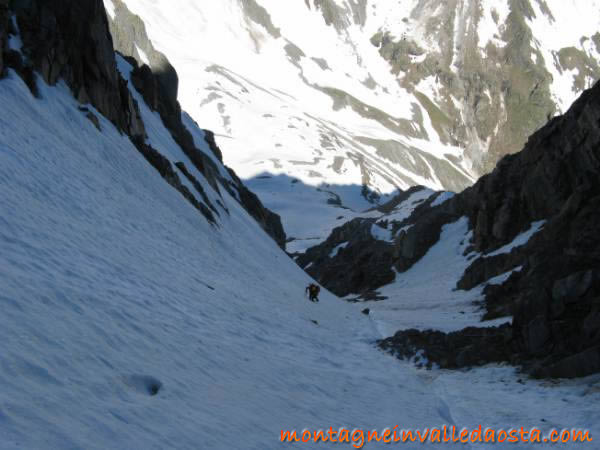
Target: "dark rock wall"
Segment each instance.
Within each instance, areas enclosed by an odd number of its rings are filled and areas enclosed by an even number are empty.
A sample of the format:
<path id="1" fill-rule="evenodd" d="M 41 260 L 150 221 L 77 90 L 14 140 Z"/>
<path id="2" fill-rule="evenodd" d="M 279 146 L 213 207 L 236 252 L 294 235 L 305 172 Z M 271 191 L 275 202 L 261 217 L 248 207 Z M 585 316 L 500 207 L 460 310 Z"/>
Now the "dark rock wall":
<path id="1" fill-rule="evenodd" d="M 144 127 L 136 107 L 123 81 L 117 73 L 112 40 L 108 31 L 108 24 L 102 0 L 88 0 L 84 2 L 69 0 L 55 0 L 51 2 L 40 0 L 14 0 L 10 6 L 16 15 L 23 43 L 23 52 L 29 64 L 49 85 L 53 85 L 62 78 L 72 90 L 74 95 L 80 102 L 92 104 L 121 130 L 131 136 L 144 136 Z"/>
<path id="2" fill-rule="evenodd" d="M 423 364 L 430 368 L 434 363 L 445 369 L 453 369 L 490 363 L 510 361 L 515 350 L 512 344 L 512 330 L 509 324 L 498 327 L 479 328 L 469 327 L 457 332 L 446 333 L 432 330 L 423 331 L 414 329 L 400 331 L 393 336 L 379 342 L 379 347 L 394 354 L 401 359 L 412 359 L 420 350 L 426 352 L 422 355 L 428 360 Z"/>
<path id="3" fill-rule="evenodd" d="M 297 263 L 302 267 L 308 267 L 307 272 L 322 284 L 337 295 L 359 294 L 364 298 L 370 298 L 377 289 L 394 280 L 394 268 L 401 272 L 406 271 L 426 253 L 439 239 L 443 225 L 459 218 L 454 204 L 447 202 L 436 208 L 429 208 L 436 196 L 432 197 L 416 207 L 412 215 L 404 221 L 388 224 L 396 237 L 393 243 L 377 240 L 371 234 L 371 227 L 376 220 L 358 218 L 334 229 L 326 241 L 319 245 L 311 248 L 297 258 Z M 388 213 L 422 187 L 417 186 L 399 195 L 377 209 L 383 213 Z M 347 246 L 339 251 L 335 257 L 329 257 L 332 250 L 342 242 L 348 242 Z M 397 231 L 407 225 L 412 225 L 408 230 Z"/>
<path id="4" fill-rule="evenodd" d="M 461 282 L 476 272 L 488 273 L 475 279 L 479 282 L 522 263 L 523 269 L 501 286 L 488 289 L 488 316 L 493 317 L 494 307 L 513 314 L 514 337 L 525 357 L 537 360 L 531 369 L 534 374 L 542 376 L 579 376 L 600 371 L 599 357 L 590 357 L 591 353 L 600 351 L 600 323 L 596 320 L 600 299 L 600 237 L 598 230 L 600 217 L 600 83 L 592 88 L 585 92 L 565 115 L 555 119 L 532 136 L 521 153 L 504 158 L 495 171 L 457 198 L 470 217 L 474 232 L 474 244 L 480 250 L 491 250 L 509 241 L 533 220 L 548 219 L 544 228 L 525 245 L 498 261 L 483 258 L 473 264 Z"/>
<path id="5" fill-rule="evenodd" d="M 131 13 L 125 4 L 122 0 L 112 0 L 115 10 L 115 16 L 114 20 L 108 17 L 110 31 L 114 42 L 114 49 L 120 53 L 131 57 L 135 59 L 138 66 L 142 66 L 147 63 L 137 49 L 143 51 L 151 70 L 155 74 L 162 91 L 165 93 L 165 97 L 176 101 L 179 81 L 177 73 L 164 54 L 161 53 L 156 50 L 147 35 L 145 25 L 141 18 Z"/>
<path id="6" fill-rule="evenodd" d="M 8 0 L 0 0 L 0 77 L 4 71 L 4 54 L 6 51 L 8 39 L 9 17 Z"/>
<path id="7" fill-rule="evenodd" d="M 228 190 L 233 197 L 238 199 L 245 209 L 276 242 L 281 248 L 285 248 L 286 236 L 279 216 L 264 207 L 257 196 L 246 188 L 241 181 L 231 169 L 228 170 L 233 182 L 225 179 L 221 176 L 218 168 L 210 157 L 196 147 L 192 136 L 181 120 L 181 109 L 176 97 L 161 88 L 160 77 L 154 74 L 147 65 L 135 68 L 132 74 L 132 82 L 137 90 L 143 95 L 144 99 L 149 106 L 158 112 L 174 139 L 199 171 L 204 174 L 206 179 L 216 191 L 220 193 L 220 186 Z M 216 143 L 213 132 L 205 132 L 205 139 L 212 152 L 222 161 L 222 154 Z M 200 190 L 208 207 L 214 211 L 217 210 Z M 130 59 L 131 63 L 135 65 L 135 61 Z"/>
<path id="8" fill-rule="evenodd" d="M 484 251 L 499 246 L 526 228 L 531 221 L 548 218 L 560 213 L 569 202 L 569 209 L 579 209 L 582 202 L 594 195 L 598 187 L 600 130 L 598 126 L 600 119 L 600 87 L 598 83 L 594 88 L 584 92 L 565 115 L 554 119 L 530 137 L 522 152 L 503 158 L 493 172 L 468 189 L 458 197 L 469 216 L 474 229 L 474 242 L 478 250 Z"/>
<path id="9" fill-rule="evenodd" d="M 297 258 L 297 263 L 302 267 L 310 266 L 306 270 L 309 274 L 332 292 L 341 297 L 354 293 L 359 294 L 364 298 L 371 298 L 376 297 L 375 290 L 385 284 L 392 282 L 395 276 L 392 267 L 395 256 L 395 250 L 392 244 L 376 239 L 372 236 L 371 228 L 376 220 L 357 218 L 339 227 L 335 228 L 329 237 L 323 244 L 311 248 Z M 338 250 L 336 255 L 330 257 L 331 253 L 338 245 L 348 242 L 347 246 Z"/>
<path id="10" fill-rule="evenodd" d="M 134 66 L 131 78 L 133 85 L 142 95 L 146 104 L 160 115 L 163 122 L 176 142 L 200 172 L 204 174 L 207 180 L 215 190 L 219 192 L 218 175 L 219 171 L 211 159 L 196 147 L 192 136 L 181 120 L 181 111 L 176 92 L 172 95 L 167 91 L 162 89 L 159 76 L 153 73 L 151 69 L 145 65 L 139 67 L 134 60 L 128 59 Z"/>
<path id="11" fill-rule="evenodd" d="M 430 208 L 431 199 L 416 208 L 412 216 L 394 227 L 413 226 L 398 234 L 394 243 L 391 262 L 399 272 L 407 270 L 438 241 L 442 226 L 466 215 L 474 234 L 471 249 L 483 253 L 474 260 L 458 282 L 458 289 L 470 289 L 496 276 L 522 265 L 521 270 L 512 274 L 502 285 L 485 287 L 485 319 L 513 315 L 513 322 L 509 343 L 505 343 L 506 333 L 502 339 L 503 350 L 490 349 L 491 354 L 511 354 L 506 359 L 523 365 L 536 376 L 581 376 L 600 371 L 600 234 L 597 229 L 600 222 L 600 82 L 584 92 L 565 115 L 555 118 L 530 137 L 522 152 L 504 157 L 492 173 L 481 178 L 476 184 L 439 206 Z M 337 289 L 337 283 L 330 272 L 339 261 L 319 261 L 336 241 L 337 228 L 327 242 L 307 253 L 299 262 L 304 266 L 313 262 L 309 272 L 328 288 Z M 376 267 L 390 265 L 388 250 L 373 252 L 374 258 L 364 263 L 359 259 L 348 259 L 343 267 L 345 278 Z M 546 220 L 545 226 L 524 245 L 504 254 L 489 257 L 485 254 L 509 243 L 537 220 Z M 426 343 L 430 337 L 402 334 L 394 341 L 405 350 L 408 341 Z M 361 239 L 352 237 L 348 248 Z M 467 345 L 480 346 L 476 338 Z M 497 360 L 481 357 L 482 363 Z"/>

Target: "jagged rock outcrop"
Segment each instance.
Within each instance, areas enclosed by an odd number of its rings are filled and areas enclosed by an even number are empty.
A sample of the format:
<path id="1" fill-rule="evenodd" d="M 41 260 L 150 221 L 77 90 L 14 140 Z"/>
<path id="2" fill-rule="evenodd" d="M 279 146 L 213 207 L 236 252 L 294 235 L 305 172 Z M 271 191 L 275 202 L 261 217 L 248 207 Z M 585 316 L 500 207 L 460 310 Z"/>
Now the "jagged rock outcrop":
<path id="1" fill-rule="evenodd" d="M 512 337 L 512 330 L 510 325 L 506 324 L 499 327 L 489 327 L 485 328 L 469 327 L 457 332 L 446 333 L 431 330 L 423 331 L 413 329 L 400 331 L 393 336 L 379 342 L 379 347 L 403 359 L 417 358 L 416 362 L 430 368 L 435 364 L 444 369 L 454 369 L 467 366 L 481 365 L 496 362 L 514 361 L 513 357 L 515 350 Z M 419 362 L 419 356 L 424 360 Z"/>
<path id="2" fill-rule="evenodd" d="M 249 191 L 233 171 L 228 169 L 233 182 L 224 179 L 212 159 L 196 147 L 192 136 L 181 120 L 181 108 L 176 97 L 177 93 L 162 89 L 160 75 L 155 75 L 148 65 L 134 67 L 132 74 L 132 83 L 143 96 L 147 104 L 159 113 L 172 136 L 195 166 L 205 177 L 214 189 L 219 192 L 220 186 L 228 190 L 233 197 L 238 199 L 248 212 L 277 243 L 280 247 L 285 248 L 286 236 L 279 216 L 266 209 L 256 195 Z M 205 132 L 205 140 L 213 154 L 222 162 L 222 154 L 216 143 L 213 132 Z M 200 189 L 200 192 L 207 206 L 216 213 L 216 209 Z M 132 64 L 137 63 L 129 59 Z"/>
<path id="3" fill-rule="evenodd" d="M 158 113 L 174 139 L 198 170 L 203 174 L 215 191 L 219 192 L 221 187 L 227 189 L 233 197 L 238 199 L 244 207 L 270 236 L 277 242 L 280 247 L 285 248 L 286 236 L 279 216 L 266 209 L 257 197 L 246 188 L 232 170 L 228 169 L 233 182 L 222 177 L 212 159 L 196 147 L 192 136 L 181 120 L 182 110 L 177 98 L 178 90 L 178 78 L 175 70 L 163 54 L 155 50 L 146 33 L 145 25 L 139 17 L 131 13 L 122 1 L 116 0 L 115 5 L 114 17 L 109 18 L 110 30 L 115 42 L 115 48 L 135 67 L 130 78 L 137 91 L 141 93 L 148 106 Z M 205 131 L 205 140 L 213 154 L 222 162 L 222 154 L 211 131 Z M 207 208 L 218 214 L 216 207 L 212 204 L 198 184 L 198 190 Z M 206 215 L 211 212 L 204 209 L 202 213 Z M 193 180 L 189 180 L 195 185 Z"/>
<path id="4" fill-rule="evenodd" d="M 112 0 L 114 8 L 114 16 L 108 15 L 109 27 L 115 50 L 134 59 L 139 67 L 147 65 L 155 75 L 161 91 L 164 93 L 163 100 L 171 100 L 171 109 L 175 109 L 179 82 L 177 73 L 165 55 L 155 49 L 147 34 L 144 22 L 136 15 L 130 12 L 123 0 Z"/>
<path id="5" fill-rule="evenodd" d="M 197 200 L 193 193 L 182 183 L 180 177 L 175 171 L 170 161 L 151 146 L 147 144 L 141 139 L 136 139 L 135 144 L 139 151 L 146 159 L 159 173 L 167 182 L 177 190 L 197 209 L 198 209 L 211 224 L 215 224 L 215 218 L 211 210 L 203 203 Z M 174 165 L 179 168 L 192 183 L 197 190 L 203 191 L 201 186 L 197 183 L 185 168 L 182 162 Z M 202 199 L 206 202 L 208 200 L 205 195 Z M 213 211 L 216 211 L 213 206 Z M 207 203 L 212 206 L 210 202 Z"/>
<path id="6" fill-rule="evenodd" d="M 394 262 L 395 268 L 401 272 L 405 271 L 425 255 L 429 248 L 438 241 L 441 233 L 442 226 L 458 218 L 456 212 L 452 206 L 452 203 L 448 202 L 442 206 L 434 209 L 429 209 L 432 199 L 429 201 L 417 208 L 410 218 L 396 225 L 396 228 L 401 230 L 398 234 L 395 241 L 395 245 L 398 257 Z"/>
<path id="7" fill-rule="evenodd" d="M 465 273 L 458 287 L 468 288 L 522 264 L 523 269 L 514 273 L 503 285 L 486 287 L 487 319 L 510 312 L 513 316 L 512 345 L 521 363 L 535 376 L 569 377 L 586 375 L 600 371 L 600 324 L 598 317 L 600 298 L 600 240 L 596 227 L 600 220 L 600 83 L 592 88 L 585 92 L 565 115 L 555 119 L 532 136 L 521 153 L 505 157 L 491 174 L 482 178 L 477 184 L 448 202 L 450 206 L 469 217 L 473 232 L 473 245 L 476 250 L 487 252 L 509 242 L 535 220 L 547 220 L 543 228 L 524 245 L 505 255 L 478 258 Z"/>
<path id="8" fill-rule="evenodd" d="M 46 83 L 53 85 L 60 79 L 64 80 L 81 103 L 90 103 L 121 130 L 131 136 L 143 136 L 145 131 L 136 106 L 127 88 L 126 84 L 117 73 L 111 36 L 107 33 L 108 25 L 102 1 L 96 0 L 81 2 L 70 0 L 58 0 L 51 2 L 40 0 L 16 0 L 11 3 L 11 8 L 16 17 L 23 45 L 22 52 L 27 60 L 27 65 L 40 74 Z"/>
<path id="9" fill-rule="evenodd" d="M 296 262 L 323 285 L 338 296 L 344 296 L 355 293 L 366 299 L 377 299 L 376 289 L 392 281 L 395 276 L 392 268 L 392 264 L 395 258 L 395 249 L 391 243 L 375 239 L 370 231 L 376 219 L 366 219 L 356 218 L 335 229 L 326 241 L 320 245 L 311 248 L 297 257 Z"/>
<path id="10" fill-rule="evenodd" d="M 146 65 L 142 66 L 136 66 L 132 73 L 132 82 L 136 88 L 143 96 L 147 104 L 153 109 L 158 111 L 164 123 L 170 131 L 172 136 L 195 166 L 203 174 L 214 189 L 219 193 L 219 186 L 223 187 L 228 190 L 233 197 L 238 199 L 247 211 L 278 244 L 281 248 L 285 248 L 286 236 L 279 216 L 265 208 L 257 196 L 248 190 L 232 169 L 228 170 L 233 182 L 222 178 L 214 162 L 203 152 L 196 148 L 193 138 L 181 120 L 181 109 L 175 93 L 162 89 L 159 75 L 155 75 L 153 71 Z M 213 132 L 205 132 L 205 140 L 215 156 L 222 162 L 222 154 L 216 143 Z M 215 208 L 205 195 L 203 195 L 204 201 L 210 209 L 216 212 Z"/>
<path id="11" fill-rule="evenodd" d="M 8 0 L 0 0 L 0 76 L 4 71 L 4 53 L 6 52 L 8 41 L 9 17 Z"/>
<path id="12" fill-rule="evenodd" d="M 116 127 L 129 136 L 142 155 L 152 164 L 165 180 L 177 190 L 212 223 L 216 223 L 209 207 L 196 199 L 195 195 L 184 185 L 170 162 L 155 149 L 145 142 L 146 133 L 137 103 L 133 98 L 125 81 L 117 70 L 114 50 L 103 2 L 98 0 L 83 3 L 70 0 L 62 0 L 52 6 L 42 1 L 14 1 L 13 11 L 16 17 L 23 46 L 22 51 L 26 64 L 13 54 L 11 60 L 16 63 L 14 68 L 22 74 L 30 86 L 35 91 L 34 79 L 28 75 L 31 70 L 40 74 L 47 84 L 56 84 L 60 79 L 65 81 L 79 102 L 92 104 L 97 110 L 114 123 Z M 192 138 L 182 125 L 175 92 L 174 97 L 155 83 L 152 89 L 146 89 L 141 92 L 152 93 L 144 96 L 150 106 L 167 104 L 175 111 L 162 115 L 166 125 L 178 131 L 177 136 L 188 135 L 177 140 L 188 147 Z M 201 171 L 217 187 L 213 174 L 215 170 L 211 173 L 207 170 Z M 88 116 L 99 128 L 96 117 L 88 110 Z M 150 102 L 151 94 L 157 99 L 155 103 Z M 150 72 L 147 79 L 155 80 Z"/>
<path id="13" fill-rule="evenodd" d="M 599 318 L 600 292 L 600 237 L 597 231 L 600 215 L 600 82 L 591 89 L 585 91 L 565 115 L 555 118 L 531 136 L 522 152 L 504 157 L 492 173 L 481 178 L 476 184 L 438 206 L 432 207 L 433 196 L 414 210 L 410 217 L 394 225 L 395 233 L 391 262 L 398 272 L 406 270 L 422 257 L 438 240 L 443 226 L 467 215 L 473 235 L 469 251 L 479 252 L 456 285 L 460 289 L 471 289 L 498 275 L 517 269 L 502 284 L 485 286 L 485 320 L 510 315 L 514 317 L 510 339 L 510 356 L 504 360 L 520 363 L 536 376 L 580 376 L 600 371 L 600 324 Z M 381 342 L 385 348 L 396 345 L 400 355 L 415 342 L 421 343 L 429 358 L 440 364 L 433 347 L 429 346 L 429 331 L 417 336 L 412 332 L 402 331 L 392 339 Z M 506 252 L 490 255 L 492 251 L 509 243 L 519 234 L 525 231 L 536 221 L 545 221 L 543 227 L 524 244 Z M 320 264 L 314 274 L 325 286 L 337 287 L 325 274 L 333 267 Z M 329 240 L 306 255 L 322 255 L 337 241 L 332 234 Z M 358 262 L 355 267 L 346 264 L 344 276 L 348 277 L 366 269 Z M 369 261 L 369 266 L 390 264 L 388 254 L 378 255 L 374 261 Z M 489 348 L 491 353 L 506 354 L 506 349 Z M 475 338 L 467 345 L 482 346 Z M 308 265 L 312 260 L 305 257 L 300 265 Z M 483 357 L 482 362 L 497 360 Z M 346 247 L 352 248 L 352 238 Z"/>
<path id="14" fill-rule="evenodd" d="M 182 149 L 215 190 L 219 193 L 219 172 L 213 161 L 203 152 L 196 147 L 192 136 L 183 123 L 181 117 L 182 112 L 177 97 L 177 92 L 164 90 L 160 81 L 160 76 L 155 74 L 147 65 L 139 66 L 130 57 L 129 61 L 134 67 L 131 76 L 131 80 L 137 91 L 141 93 L 148 106 L 159 113 L 160 117 L 175 141 Z"/>
<path id="15" fill-rule="evenodd" d="M 363 299 L 381 299 L 374 294 L 378 288 L 395 280 L 394 269 L 400 272 L 405 271 L 426 254 L 430 247 L 439 240 L 442 226 L 461 216 L 451 202 L 447 202 L 436 208 L 429 207 L 438 195 L 433 195 L 417 206 L 408 218 L 399 222 L 393 221 L 386 225 L 394 237 L 393 242 L 376 239 L 371 232 L 373 225 L 379 220 L 372 218 L 357 218 L 334 229 L 326 241 L 309 249 L 297 257 L 296 262 L 319 282 L 337 295 L 359 294 Z M 397 196 L 375 210 L 385 214 L 393 212 L 394 208 L 406 201 L 411 195 L 424 189 L 422 186 L 415 186 Z M 333 255 L 332 251 L 341 244 L 347 244 Z"/>
<path id="16" fill-rule="evenodd" d="M 203 130 L 205 135 L 205 140 L 207 143 L 210 149 L 217 158 L 219 161 L 223 162 L 223 159 L 222 152 L 218 146 L 216 142 L 215 136 L 213 132 L 210 130 Z"/>

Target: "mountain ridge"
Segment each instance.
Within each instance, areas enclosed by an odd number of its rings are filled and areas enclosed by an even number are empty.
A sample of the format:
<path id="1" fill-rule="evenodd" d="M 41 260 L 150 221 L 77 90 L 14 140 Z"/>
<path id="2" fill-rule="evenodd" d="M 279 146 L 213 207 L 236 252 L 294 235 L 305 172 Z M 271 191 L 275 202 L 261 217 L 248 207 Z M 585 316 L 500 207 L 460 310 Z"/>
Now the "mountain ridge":
<path id="1" fill-rule="evenodd" d="M 555 114 L 565 111 L 580 92 L 600 77 L 599 3 L 578 1 L 567 7 L 562 2 L 537 0 L 498 2 L 487 0 L 453 0 L 442 4 L 428 0 L 414 0 L 400 4 L 377 1 L 295 1 L 284 6 L 271 0 L 228 0 L 218 5 L 196 5 L 185 1 L 176 9 L 161 1 L 150 4 L 137 0 L 125 0 L 125 4 L 145 22 L 150 42 L 170 59 L 180 74 L 180 100 L 195 119 L 215 131 L 226 161 L 246 181 L 261 174 L 286 175 L 315 188 L 310 199 L 306 196 L 305 214 L 327 202 L 328 198 L 315 189 L 350 185 L 363 187 L 377 196 L 366 197 L 338 189 L 341 204 L 358 212 L 387 201 L 395 192 L 420 184 L 432 189 L 459 192 L 493 168 L 503 155 L 521 150 L 528 136 Z M 259 197 L 267 199 L 280 187 L 261 181 Z M 281 213 L 284 227 L 300 231 L 303 224 Z M 293 233 L 299 243 L 315 234 L 308 229 Z M 265 200 L 278 213 L 284 198 Z M 309 246 L 307 241 L 292 248 L 292 252 Z M 113 8 L 124 0 L 107 1 Z M 577 29 L 568 25 L 578 21 Z"/>

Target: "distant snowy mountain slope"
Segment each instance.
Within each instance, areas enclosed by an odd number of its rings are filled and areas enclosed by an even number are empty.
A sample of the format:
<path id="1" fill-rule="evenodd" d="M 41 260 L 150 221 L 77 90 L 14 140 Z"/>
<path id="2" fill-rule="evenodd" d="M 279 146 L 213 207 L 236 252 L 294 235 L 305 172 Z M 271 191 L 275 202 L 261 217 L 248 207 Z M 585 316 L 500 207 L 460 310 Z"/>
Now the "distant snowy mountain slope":
<path id="1" fill-rule="evenodd" d="M 217 2 L 179 1 L 176 8 L 167 0 L 105 0 L 106 7 L 118 23 L 125 5 L 144 20 L 152 45 L 168 56 L 180 74 L 180 101 L 195 119 L 216 132 L 226 161 L 246 180 L 263 176 L 254 186 L 270 207 L 282 214 L 285 227 L 293 230 L 292 237 L 307 239 L 326 238 L 298 219 L 335 201 L 356 211 L 372 206 L 369 202 L 385 201 L 395 189 L 420 185 L 439 190 L 461 191 L 484 173 L 490 171 L 502 155 L 520 150 L 529 135 L 556 113 L 565 111 L 578 94 L 600 76 L 600 3 L 596 0 L 561 1 L 419 0 L 392 2 L 385 0 L 333 1 L 225 0 Z M 152 65 L 159 63 L 147 54 L 149 45 L 133 31 L 124 40 Z M 290 185 L 296 178 L 308 187 L 298 194 L 292 185 L 279 198 L 270 194 L 281 190 L 286 176 Z M 338 208 L 328 215 L 341 216 Z"/>

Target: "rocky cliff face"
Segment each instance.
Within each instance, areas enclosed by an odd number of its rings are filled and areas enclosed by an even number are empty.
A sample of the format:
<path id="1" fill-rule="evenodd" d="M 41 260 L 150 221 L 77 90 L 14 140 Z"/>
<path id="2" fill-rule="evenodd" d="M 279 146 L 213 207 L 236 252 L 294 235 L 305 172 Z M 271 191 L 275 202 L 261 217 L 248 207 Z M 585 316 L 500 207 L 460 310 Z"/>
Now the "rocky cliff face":
<path id="1" fill-rule="evenodd" d="M 163 100 L 168 100 L 170 109 L 175 110 L 176 106 L 179 82 L 177 73 L 165 55 L 155 49 L 147 34 L 144 22 L 137 16 L 130 12 L 126 5 L 120 0 L 113 0 L 114 10 L 113 14 L 108 16 L 109 27 L 115 50 L 134 59 L 139 67 L 146 65 L 155 76 L 159 85 Z M 150 104 L 156 109 L 156 102 L 154 98 Z"/>
<path id="2" fill-rule="evenodd" d="M 465 148 L 474 165 L 475 172 L 479 175 L 492 170 L 499 158 L 506 154 L 520 150 L 527 137 L 559 109 L 551 92 L 552 75 L 541 57 L 532 58 L 537 52 L 534 43 L 535 37 L 527 21 L 534 19 L 535 13 L 530 3 L 518 1 L 509 2 L 509 13 L 501 18 L 497 7 L 490 8 L 481 1 L 453 1 L 439 9 L 436 2 L 421 2 L 407 21 L 407 28 L 416 23 L 423 27 L 425 42 L 428 36 L 437 46 L 429 46 L 406 34 L 394 38 L 390 31 L 381 31 L 372 37 L 372 43 L 379 48 L 381 56 L 389 62 L 394 72 L 399 75 L 402 85 L 415 92 L 416 97 L 432 111 L 433 124 L 444 142 L 453 142 Z M 419 83 L 429 77 L 435 77 L 438 97 L 433 99 L 419 91 Z M 483 22 L 490 19 L 494 35 L 486 42 L 481 29 Z M 594 80 L 600 74 L 594 61 Z"/>
<path id="3" fill-rule="evenodd" d="M 0 5 L 0 19 L 6 26 L 0 27 L 3 61 L 21 75 L 35 95 L 37 73 L 48 84 L 53 85 L 62 80 L 69 86 L 74 96 L 82 105 L 81 109 L 98 128 L 98 120 L 86 105 L 91 105 L 131 139 L 140 152 L 168 183 L 180 192 L 209 222 L 216 224 L 219 213 L 229 213 L 218 200 L 210 200 L 200 183 L 182 162 L 171 162 L 147 141 L 147 135 L 138 104 L 131 93 L 128 83 L 118 71 L 109 25 L 103 2 L 99 0 L 84 2 L 61 0 L 52 4 L 35 0 L 16 0 L 9 5 Z M 282 247 L 285 242 L 285 236 L 278 217 L 266 209 L 257 198 L 250 195 L 239 179 L 224 175 L 212 158 L 197 147 L 193 137 L 182 121 L 182 112 L 177 99 L 177 74 L 164 56 L 153 50 L 148 42 L 146 49 L 155 63 L 153 70 L 147 64 L 141 64 L 126 52 L 131 49 L 124 33 L 117 40 L 118 45 L 133 67 L 131 82 L 150 109 L 158 112 L 164 125 L 194 166 L 216 192 L 225 189 L 247 209 Z M 133 28 L 138 36 L 145 36 L 143 25 L 133 20 Z M 10 48 L 7 42 L 10 36 L 20 40 L 20 49 Z M 214 139 L 206 144 L 218 158 L 221 154 L 214 146 Z M 113 30 L 121 30 L 117 25 L 112 24 Z"/>
<path id="4" fill-rule="evenodd" d="M 376 239 L 370 231 L 376 220 L 357 218 L 335 229 L 329 237 L 323 244 L 310 248 L 306 253 L 299 255 L 296 261 L 302 267 L 312 276 L 336 295 L 344 297 L 350 294 L 359 294 L 365 299 L 377 299 L 376 289 L 394 280 L 393 263 L 396 258 L 394 247 L 390 244 Z"/>
<path id="5" fill-rule="evenodd" d="M 98 111 L 110 120 L 121 130 L 131 136 L 144 136 L 144 127 L 136 107 L 123 81 L 117 73 L 112 42 L 107 32 L 108 25 L 102 2 L 94 1 L 84 3 L 67 0 L 59 0 L 51 4 L 43 1 L 29 0 L 12 1 L 12 7 L 23 44 L 22 51 L 24 58 L 17 66 L 22 65 L 20 72 L 26 72 L 28 67 L 40 74 L 46 83 L 53 85 L 62 79 L 68 84 L 78 101 L 94 105 Z"/>
<path id="6" fill-rule="evenodd" d="M 472 330 L 442 338 L 429 332 L 401 331 L 394 337 L 382 342 L 382 347 L 405 354 L 408 349 L 425 348 L 432 360 L 448 367 L 456 367 L 458 354 L 469 349 L 477 354 L 477 358 L 458 358 L 466 364 L 477 364 L 501 359 L 523 364 L 533 375 L 563 377 L 581 376 L 600 371 L 600 325 L 598 309 L 600 298 L 600 238 L 597 232 L 600 200 L 600 83 L 583 93 L 566 114 L 556 118 L 530 137 L 521 153 L 504 157 L 493 172 L 480 180 L 472 187 L 435 207 L 433 196 L 416 208 L 410 216 L 394 224 L 393 242 L 386 243 L 386 250 L 367 265 L 352 268 L 349 259 L 345 276 L 367 271 L 379 264 L 388 265 L 389 253 L 393 254 L 392 266 L 401 273 L 419 260 L 439 238 L 442 226 L 467 215 L 473 235 L 470 249 L 478 253 L 456 285 L 460 289 L 471 289 L 496 276 L 521 267 L 499 285 L 490 285 L 484 288 L 486 319 L 513 315 L 513 326 L 494 333 L 479 333 L 486 338 L 473 337 Z M 545 220 L 543 227 L 523 245 L 497 255 L 493 251 L 509 243 L 533 223 Z M 341 264 L 325 258 L 317 266 L 316 276 L 327 286 L 337 287 L 327 277 L 327 265 Z M 327 241 L 320 249 L 311 249 L 312 254 L 323 255 Z M 445 347 L 453 356 L 439 357 Z M 486 357 L 486 347 L 495 342 L 495 346 Z M 346 258 L 341 251 L 336 258 Z"/>
<path id="7" fill-rule="evenodd" d="M 546 219 L 545 227 L 524 246 L 506 257 L 494 260 L 483 257 L 476 260 L 459 283 L 459 287 L 466 287 L 521 264 L 525 269 L 513 275 L 505 284 L 489 290 L 488 315 L 494 316 L 504 309 L 514 313 L 513 327 L 514 337 L 524 355 L 541 359 L 533 369 L 537 375 L 562 376 L 583 375 L 600 370 L 600 323 L 598 319 L 598 301 L 600 297 L 600 242 L 597 230 L 600 200 L 600 83 L 585 92 L 565 115 L 555 119 L 531 137 L 522 152 L 504 159 L 493 173 L 457 198 L 458 208 L 468 213 L 474 232 L 474 246 L 484 251 L 496 248 L 524 229 L 525 224 L 535 220 Z"/>
<path id="8" fill-rule="evenodd" d="M 8 6 L 8 0 L 1 0 L 0 3 L 0 74 L 4 73 L 4 55 L 7 50 L 8 41 L 9 21 L 10 18 Z"/>

